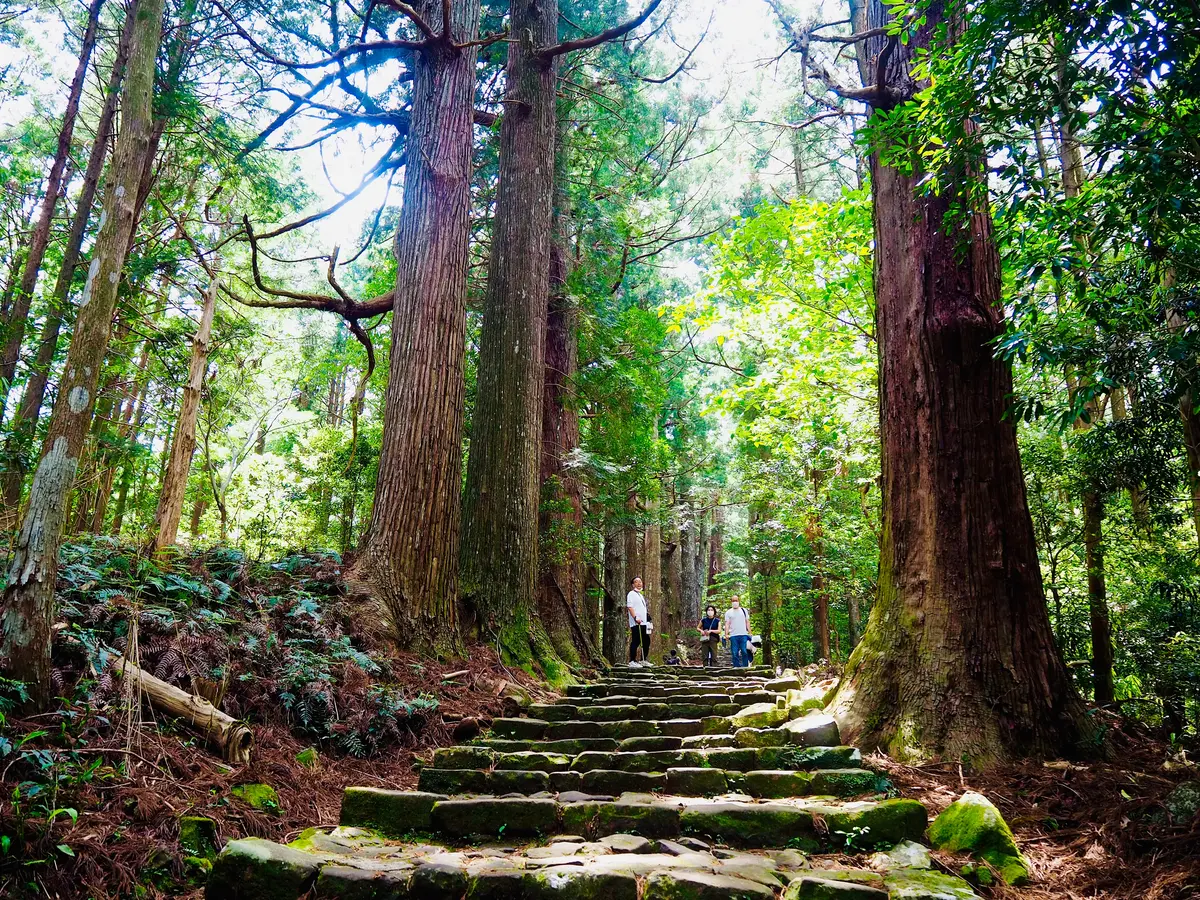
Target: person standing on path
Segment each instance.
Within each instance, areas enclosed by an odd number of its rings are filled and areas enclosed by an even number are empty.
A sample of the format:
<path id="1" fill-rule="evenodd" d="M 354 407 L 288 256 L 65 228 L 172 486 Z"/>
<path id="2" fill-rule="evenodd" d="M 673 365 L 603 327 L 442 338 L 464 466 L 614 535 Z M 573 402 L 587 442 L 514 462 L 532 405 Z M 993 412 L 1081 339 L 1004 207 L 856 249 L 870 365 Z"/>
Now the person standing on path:
<path id="1" fill-rule="evenodd" d="M 646 629 L 648 611 L 645 599 L 642 593 L 643 583 L 641 577 L 635 577 L 632 582 L 632 586 L 627 595 L 627 611 L 629 620 L 630 634 L 629 660 L 631 665 L 637 666 L 639 647 L 641 650 L 642 664 L 647 664 L 650 647 L 650 636 Z"/>
<path id="2" fill-rule="evenodd" d="M 710 605 L 706 608 L 704 616 L 698 625 L 702 635 L 703 662 L 704 666 L 714 666 L 716 662 L 716 647 L 720 639 L 721 621 L 715 606 Z"/>
<path id="3" fill-rule="evenodd" d="M 750 624 L 748 611 L 741 607 L 739 597 L 735 594 L 731 600 L 731 608 L 725 613 L 724 624 L 725 637 L 729 640 L 732 658 L 732 666 L 737 667 L 746 667 L 750 664 L 746 648 L 750 637 Z"/>

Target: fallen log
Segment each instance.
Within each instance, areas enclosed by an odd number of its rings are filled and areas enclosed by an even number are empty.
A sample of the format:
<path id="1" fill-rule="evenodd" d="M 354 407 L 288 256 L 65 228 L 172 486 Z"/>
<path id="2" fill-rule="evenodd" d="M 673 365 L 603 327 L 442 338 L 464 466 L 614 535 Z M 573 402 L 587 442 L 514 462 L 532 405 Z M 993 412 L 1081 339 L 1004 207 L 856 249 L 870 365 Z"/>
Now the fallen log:
<path id="1" fill-rule="evenodd" d="M 220 711 L 207 700 L 161 680 L 117 655 L 113 663 L 114 670 L 119 676 L 128 677 L 149 699 L 153 706 L 173 716 L 183 719 L 204 736 L 210 744 L 218 749 L 223 759 L 232 764 L 245 764 L 249 762 L 253 745 L 253 733 L 247 725 Z"/>

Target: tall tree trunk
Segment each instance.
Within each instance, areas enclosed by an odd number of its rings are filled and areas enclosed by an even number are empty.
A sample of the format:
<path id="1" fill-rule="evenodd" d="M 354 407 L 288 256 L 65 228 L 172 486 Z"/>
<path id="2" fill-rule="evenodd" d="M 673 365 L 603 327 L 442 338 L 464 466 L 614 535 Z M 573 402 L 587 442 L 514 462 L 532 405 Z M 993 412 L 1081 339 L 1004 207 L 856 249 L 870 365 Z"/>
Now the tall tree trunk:
<path id="1" fill-rule="evenodd" d="M 99 16 L 104 0 L 92 0 L 81 45 L 81 51 L 69 91 L 67 104 L 58 138 L 56 153 L 47 180 L 37 223 L 31 234 L 21 278 L 5 323 L 3 345 L 0 349 L 0 420 L 4 414 L 19 358 L 32 298 L 41 268 L 59 196 L 62 190 L 84 83 L 90 58 L 95 45 Z"/>
<path id="2" fill-rule="evenodd" d="M 563 659 L 588 655 L 590 648 L 580 642 L 569 621 L 570 610 L 585 621 L 580 624 L 585 630 L 597 617 L 587 612 L 587 592 L 583 581 L 582 530 L 583 522 L 582 485 L 567 464 L 568 456 L 580 446 L 579 420 L 570 398 L 571 381 L 577 371 L 577 345 L 578 307 L 567 290 L 567 245 L 569 217 L 565 187 L 565 158 L 561 148 L 562 117 L 557 125 L 560 150 L 556 152 L 555 201 L 549 261 L 549 302 L 545 339 L 540 466 L 540 487 L 541 507 L 539 517 L 540 554 L 537 596 L 538 617 L 546 627 L 553 645 Z"/>
<path id="3" fill-rule="evenodd" d="M 663 618 L 662 627 L 668 639 L 667 645 L 668 649 L 681 642 L 684 628 L 694 628 L 696 623 L 683 618 L 683 551 L 681 545 L 681 538 L 679 516 L 679 503 L 673 503 L 671 509 L 666 538 L 662 545 L 661 561 L 663 592 Z"/>
<path id="4" fill-rule="evenodd" d="M 163 0 L 140 0 L 122 99 L 122 124 L 105 201 L 103 223 L 97 237 L 62 379 L 40 461 L 31 484 L 29 503 L 13 548 L 11 568 L 0 611 L 4 632 L 0 652 L 13 676 L 29 683 L 31 703 L 43 709 L 50 700 L 50 633 L 54 618 L 54 590 L 67 501 L 91 422 L 102 363 L 109 343 L 112 316 L 121 275 L 134 224 L 136 196 L 144 153 L 150 137 L 156 56 L 162 35 Z"/>
<path id="5" fill-rule="evenodd" d="M 170 458 L 164 477 L 155 518 L 155 533 L 148 550 L 153 553 L 175 544 L 196 442 L 196 424 L 210 346 L 216 297 L 219 287 L 219 277 L 214 274 L 204 297 L 200 318 L 194 338 L 187 380 L 183 388 L 180 408 L 170 452 Z"/>
<path id="6" fill-rule="evenodd" d="M 1144 528 L 1149 525 L 1149 509 L 1143 491 L 1144 484 L 1135 482 L 1128 485 L 1128 491 L 1133 519 L 1138 526 Z M 1126 419 L 1129 414 L 1129 404 L 1136 410 L 1136 398 L 1131 389 L 1117 388 L 1111 393 L 1111 404 L 1114 422 Z M 1133 403 L 1127 404 L 1127 398 Z"/>
<path id="7" fill-rule="evenodd" d="M 1084 710 L 1053 644 L 1014 426 L 1005 416 L 1013 379 L 1008 365 L 994 356 L 994 340 L 1003 332 L 998 258 L 986 207 L 962 216 L 950 208 L 957 201 L 972 202 L 967 189 L 979 171 L 946 172 L 945 192 L 935 196 L 922 185 L 923 172 L 904 172 L 882 164 L 876 151 L 871 160 L 874 201 L 876 324 L 879 357 L 883 521 L 878 596 L 864 636 L 852 656 L 830 707 L 843 726 L 843 739 L 886 748 L 900 760 L 932 755 L 983 763 L 1028 753 L 1055 753 L 1080 746 L 1088 730 Z M 880 34 L 858 44 L 864 85 L 874 90 L 876 112 L 913 91 L 910 69 L 915 54 L 928 48 L 933 31 L 948 25 L 938 1 L 926 10 L 926 21 L 906 45 Z M 851 7 L 855 32 L 884 28 L 891 18 L 883 0 L 855 0 Z"/>
<path id="8" fill-rule="evenodd" d="M 1113 649 L 1106 591 L 1103 538 L 1104 501 L 1098 492 L 1089 489 L 1083 496 L 1084 539 L 1086 560 L 1094 688 L 1094 700 L 1097 705 L 1111 705 L 1114 700 L 1113 671 Z"/>
<path id="9" fill-rule="evenodd" d="M 631 588 L 633 579 L 640 577 L 645 581 L 645 574 L 643 568 L 643 556 L 644 542 L 638 520 L 638 505 L 637 494 L 631 490 L 627 497 L 625 507 L 625 519 L 623 524 L 625 573 L 625 581 L 619 599 L 624 604 L 627 593 Z"/>
<path id="10" fill-rule="evenodd" d="M 395 244 L 398 265 L 393 318 L 389 380 L 385 400 L 383 439 L 372 516 L 357 570 L 388 609 L 397 638 L 409 646 L 447 653 L 459 647 L 457 617 L 457 571 L 460 515 L 466 312 L 472 135 L 476 49 L 450 47 L 441 41 L 417 54 L 402 209 Z M 478 0 L 450 0 L 451 38 L 460 44 L 475 40 L 480 12 Z M 429 20 L 441 23 L 442 3 L 425 0 L 418 5 Z"/>
<path id="11" fill-rule="evenodd" d="M 50 370 L 57 351 L 59 335 L 68 306 L 68 299 L 100 179 L 108 153 L 109 142 L 133 32 L 133 24 L 136 6 L 130 4 L 106 88 L 105 99 L 97 123 L 95 136 L 82 182 L 74 216 L 57 277 L 49 302 L 49 312 L 40 334 L 37 353 L 33 363 L 4 448 L 5 471 L 0 480 L 0 509 L 12 513 L 0 519 L 0 529 L 7 531 L 13 527 L 25 475 L 29 467 L 26 463 L 45 396 Z"/>
<path id="12" fill-rule="evenodd" d="M 626 575 L 624 529 L 611 516 L 606 523 L 604 539 L 603 628 L 603 652 L 606 659 L 615 666 L 625 660 L 629 638 L 628 618 L 624 602 Z"/>
<path id="13" fill-rule="evenodd" d="M 680 505 L 679 548 L 680 594 L 682 623 L 685 628 L 697 628 L 701 615 L 699 604 L 699 595 L 696 584 L 696 552 L 698 523 L 694 504 L 690 499 Z"/>
<path id="14" fill-rule="evenodd" d="M 693 561 L 693 568 L 694 607 L 699 612 L 707 605 L 708 599 L 707 585 L 708 581 L 709 520 L 706 512 L 701 508 L 697 514 L 697 539 Z"/>
<path id="15" fill-rule="evenodd" d="M 557 59 L 542 59 L 535 50 L 557 43 L 558 0 L 516 0 L 511 4 L 505 103 L 500 133 L 499 176 L 480 343 L 478 382 L 465 489 L 460 574 L 464 594 L 482 631 L 498 635 L 502 649 L 520 659 L 528 658 L 528 645 L 538 639 L 539 629 L 533 613 L 537 573 L 539 477 L 539 453 L 542 435 L 543 388 L 555 158 Z"/>
<path id="16" fill-rule="evenodd" d="M 708 569 L 705 582 L 709 593 L 714 593 L 717 581 L 717 576 L 725 571 L 724 546 L 723 538 L 724 512 L 718 495 L 712 513 L 712 524 L 709 540 Z"/>
<path id="17" fill-rule="evenodd" d="M 648 519 L 645 530 L 642 557 L 643 562 L 645 595 L 649 614 L 653 625 L 651 635 L 650 658 L 656 662 L 661 662 L 668 635 L 665 628 L 661 560 L 661 530 L 658 518 L 658 503 L 655 498 L 648 502 Z"/>
<path id="18" fill-rule="evenodd" d="M 810 471 L 813 490 L 814 516 L 809 535 L 813 550 L 814 570 L 812 581 L 813 611 L 813 632 L 814 654 L 817 660 L 831 661 L 829 609 L 829 597 L 826 579 L 825 545 L 821 512 L 821 493 L 822 473 L 815 467 Z"/>

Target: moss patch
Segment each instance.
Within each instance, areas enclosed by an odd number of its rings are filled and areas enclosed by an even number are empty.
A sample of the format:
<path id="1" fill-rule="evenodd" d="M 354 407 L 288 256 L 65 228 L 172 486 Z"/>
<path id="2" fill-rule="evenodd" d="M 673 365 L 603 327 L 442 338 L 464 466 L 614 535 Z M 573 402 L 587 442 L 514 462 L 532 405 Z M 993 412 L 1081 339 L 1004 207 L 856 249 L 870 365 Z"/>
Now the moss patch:
<path id="1" fill-rule="evenodd" d="M 993 866 L 1006 883 L 1017 887 L 1029 881 L 1028 864 L 1020 853 L 1011 830 L 996 807 L 982 795 L 975 792 L 967 792 L 938 816 L 929 828 L 929 839 L 934 847 L 952 852 L 964 852 Z"/>

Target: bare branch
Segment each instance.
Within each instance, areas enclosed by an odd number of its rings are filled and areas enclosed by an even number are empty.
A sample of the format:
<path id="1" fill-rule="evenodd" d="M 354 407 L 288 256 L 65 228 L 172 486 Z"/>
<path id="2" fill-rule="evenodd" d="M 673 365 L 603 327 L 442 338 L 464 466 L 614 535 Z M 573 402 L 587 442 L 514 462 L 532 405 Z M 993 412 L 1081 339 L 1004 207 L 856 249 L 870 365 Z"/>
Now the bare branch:
<path id="1" fill-rule="evenodd" d="M 587 49 L 621 37 L 637 28 L 646 21 L 661 4 L 661 0 L 650 0 L 649 4 L 637 17 L 592 36 L 563 42 L 550 47 L 539 49 L 536 55 L 544 60 L 569 53 Z"/>

